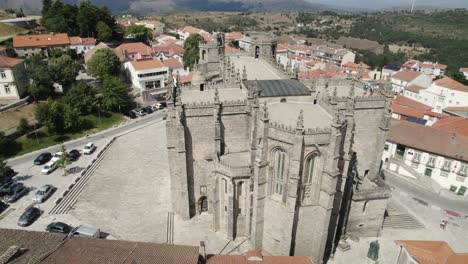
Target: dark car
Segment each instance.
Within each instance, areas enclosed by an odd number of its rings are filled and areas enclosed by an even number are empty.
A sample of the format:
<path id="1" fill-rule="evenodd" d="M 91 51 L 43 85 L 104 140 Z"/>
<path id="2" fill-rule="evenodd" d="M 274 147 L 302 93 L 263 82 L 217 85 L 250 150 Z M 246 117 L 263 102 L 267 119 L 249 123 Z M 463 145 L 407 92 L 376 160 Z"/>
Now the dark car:
<path id="1" fill-rule="evenodd" d="M 0 202 L 0 214 L 6 209 L 8 208 L 8 205 L 1 201 Z"/>
<path id="2" fill-rule="evenodd" d="M 15 202 L 25 194 L 26 194 L 28 190 L 27 189 L 22 183 L 16 183 L 10 187 L 9 192 L 5 195 L 4 200 L 6 202 L 11 203 Z"/>
<path id="3" fill-rule="evenodd" d="M 80 156 L 81 155 L 79 151 L 75 149 L 74 149 L 70 151 L 69 151 L 67 155 L 72 161 L 74 161 L 78 160 L 78 159 Z"/>
<path id="4" fill-rule="evenodd" d="M 52 154 L 48 152 L 44 152 L 46 153 L 42 153 L 34 160 L 34 164 L 37 165 L 42 165 L 48 162 L 52 159 Z"/>
<path id="5" fill-rule="evenodd" d="M 16 181 L 9 179 L 0 184 L 0 197 L 3 197 L 9 193 L 12 186 L 16 184 Z"/>
<path id="6" fill-rule="evenodd" d="M 66 234 L 70 233 L 73 228 L 70 226 L 62 222 L 52 222 L 47 226 L 46 231 L 53 233 L 61 233 Z"/>
<path id="7" fill-rule="evenodd" d="M 154 112 L 150 106 L 145 106 L 147 107 L 142 107 L 141 110 L 143 110 L 146 114 L 150 114 Z"/>
<path id="8" fill-rule="evenodd" d="M 130 118 L 130 119 L 134 119 L 138 117 L 136 113 L 133 111 L 129 111 L 124 114 Z"/>
<path id="9" fill-rule="evenodd" d="M 167 107 L 167 103 L 165 102 L 160 102 L 160 103 L 163 108 Z"/>
<path id="10" fill-rule="evenodd" d="M 41 214 L 41 212 L 38 208 L 34 207 L 30 207 L 25 210 L 25 211 L 20 217 L 17 223 L 18 225 L 23 227 L 31 225 Z"/>

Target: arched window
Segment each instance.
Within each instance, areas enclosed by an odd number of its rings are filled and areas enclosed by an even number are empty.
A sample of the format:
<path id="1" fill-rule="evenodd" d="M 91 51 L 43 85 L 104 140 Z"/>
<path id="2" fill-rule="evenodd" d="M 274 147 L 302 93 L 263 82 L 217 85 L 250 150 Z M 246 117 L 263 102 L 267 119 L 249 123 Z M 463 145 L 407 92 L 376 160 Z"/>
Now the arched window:
<path id="1" fill-rule="evenodd" d="M 303 179 L 303 184 L 305 185 L 312 184 L 312 182 L 314 170 L 315 159 L 315 155 L 311 155 L 306 161 L 305 171 Z"/>
<path id="2" fill-rule="evenodd" d="M 285 171 L 286 153 L 283 151 L 278 149 L 274 151 L 273 156 L 273 173 L 272 178 L 273 182 L 272 189 L 272 193 L 282 195 L 284 191 L 285 175 Z"/>
<path id="3" fill-rule="evenodd" d="M 315 174 L 317 174 L 316 169 L 317 164 L 319 160 L 318 161 L 319 156 L 316 154 L 310 154 L 305 160 L 303 169 L 302 182 L 302 199 L 305 204 L 312 204 L 316 202 L 317 196 L 319 192 L 317 189 L 320 184 L 319 180 Z"/>
<path id="4" fill-rule="evenodd" d="M 202 53 L 202 60 L 205 60 L 206 50 L 203 50 Z"/>

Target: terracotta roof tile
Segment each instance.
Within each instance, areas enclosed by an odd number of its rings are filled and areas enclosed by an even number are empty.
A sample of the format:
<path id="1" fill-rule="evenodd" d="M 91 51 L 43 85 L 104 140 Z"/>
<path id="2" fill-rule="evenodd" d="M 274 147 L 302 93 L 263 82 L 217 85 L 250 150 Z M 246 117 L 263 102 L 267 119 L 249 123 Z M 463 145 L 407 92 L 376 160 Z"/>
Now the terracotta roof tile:
<path id="1" fill-rule="evenodd" d="M 411 85 L 407 87 L 406 90 L 408 90 L 414 93 L 419 93 L 420 90 L 426 89 L 428 89 L 417 85 Z"/>
<path id="2" fill-rule="evenodd" d="M 371 67 L 364 63 L 359 63 L 359 64 L 352 62 L 348 62 L 342 65 L 342 66 L 346 68 L 358 69 L 360 66 L 361 64 L 363 69 L 370 69 Z"/>
<path id="3" fill-rule="evenodd" d="M 152 59 L 148 60 L 132 61 L 130 62 L 134 69 L 138 71 L 143 70 L 145 70 L 154 69 L 167 67 L 167 66 L 163 64 L 160 60 L 156 59 Z"/>
<path id="4" fill-rule="evenodd" d="M 430 63 L 426 62 L 421 64 L 421 68 L 427 68 L 442 69 L 446 69 L 447 67 L 447 65 L 436 63 Z"/>
<path id="5" fill-rule="evenodd" d="M 432 110 L 432 107 L 429 106 L 411 99 L 407 97 L 399 95 L 396 95 L 392 101 L 392 105 L 396 104 L 414 108 L 419 109 L 426 111 L 428 111 Z"/>
<path id="6" fill-rule="evenodd" d="M 468 68 L 460 68 L 459 71 L 464 73 L 468 73 Z"/>
<path id="7" fill-rule="evenodd" d="M 468 119 L 463 117 L 453 116 L 446 116 L 436 122 L 432 127 L 435 128 L 451 132 L 454 132 L 461 135 L 466 136 L 468 137 Z"/>
<path id="8" fill-rule="evenodd" d="M 76 36 L 71 36 L 73 37 L 69 37 L 70 41 L 70 44 L 73 45 L 77 45 L 81 44 L 81 40 L 80 37 Z"/>
<path id="9" fill-rule="evenodd" d="M 154 52 L 159 53 L 159 52 L 168 53 L 172 53 L 181 56 L 184 54 L 184 48 L 174 43 L 167 43 L 165 44 L 156 46 L 152 48 Z"/>
<path id="10" fill-rule="evenodd" d="M 431 127 L 421 125 L 410 122 L 399 122 L 391 125 L 388 137 L 388 141 L 400 144 L 420 150 L 459 160 L 468 161 L 468 148 L 460 148 L 460 146 L 468 146 L 468 138 L 458 134 L 451 132 Z"/>
<path id="11" fill-rule="evenodd" d="M 179 76 L 179 79 L 182 84 L 190 83 L 192 80 L 192 73 L 189 74 L 185 76 Z"/>
<path id="12" fill-rule="evenodd" d="M 182 68 L 184 67 L 180 61 L 174 58 L 172 59 L 164 60 L 162 63 L 166 66 L 170 68 L 171 69 Z"/>
<path id="13" fill-rule="evenodd" d="M 24 61 L 21 59 L 14 58 L 3 56 L 0 55 L 0 67 L 9 68 L 13 67 L 22 62 Z"/>
<path id="14" fill-rule="evenodd" d="M 135 42 L 137 43 L 126 43 L 122 44 L 116 48 L 114 49 L 119 53 L 125 54 L 124 53 L 125 49 L 126 50 L 128 54 L 137 53 L 143 56 L 147 56 L 152 54 L 152 50 L 151 47 L 148 46 L 143 43 L 139 42 Z"/>
<path id="15" fill-rule="evenodd" d="M 468 92 L 468 86 L 466 86 L 460 83 L 449 77 L 444 77 L 444 78 L 437 80 L 434 83 L 439 86 L 456 90 L 464 92 Z"/>
<path id="16" fill-rule="evenodd" d="M 96 43 L 96 39 L 92 38 L 81 38 L 82 44 L 85 45 L 95 45 Z"/>
<path id="17" fill-rule="evenodd" d="M 403 70 L 401 71 L 400 71 L 391 76 L 391 78 L 392 78 L 404 81 L 409 82 L 415 79 L 424 73 L 410 70 Z"/>
<path id="18" fill-rule="evenodd" d="M 190 26 L 186 26 L 180 31 L 184 32 L 188 32 L 186 33 L 193 34 L 200 33 L 202 30 L 201 29 Z"/>
<path id="19" fill-rule="evenodd" d="M 52 35 L 53 34 L 31 35 L 18 35 L 13 37 L 13 47 L 17 48 L 20 47 L 31 47 L 48 46 L 65 45 L 69 45 L 70 41 L 68 35 L 64 33 L 60 34 L 56 34 Z"/>
<path id="20" fill-rule="evenodd" d="M 468 253 L 455 253 L 449 245 L 444 241 L 436 241 L 398 240 L 394 242 L 399 246 L 403 246 L 410 255 L 417 260 L 419 264 L 464 264 L 468 263 Z"/>
<path id="21" fill-rule="evenodd" d="M 225 46 L 225 53 L 230 53 L 239 52 L 240 50 L 241 49 L 233 48 L 235 47 Z"/>

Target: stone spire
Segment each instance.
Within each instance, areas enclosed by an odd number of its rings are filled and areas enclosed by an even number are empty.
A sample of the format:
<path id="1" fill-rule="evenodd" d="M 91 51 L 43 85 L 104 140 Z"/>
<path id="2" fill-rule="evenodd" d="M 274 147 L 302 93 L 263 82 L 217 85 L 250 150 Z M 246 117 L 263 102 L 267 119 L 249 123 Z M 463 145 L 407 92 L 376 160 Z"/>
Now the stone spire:
<path id="1" fill-rule="evenodd" d="M 336 98 L 337 96 L 337 88 L 335 85 L 333 92 L 333 97 Z"/>
<path id="2" fill-rule="evenodd" d="M 219 95 L 218 87 L 216 87 L 214 93 L 214 99 L 215 103 L 219 103 L 220 100 Z"/>
<path id="3" fill-rule="evenodd" d="M 269 115 L 267 106 L 267 102 L 265 101 L 263 104 L 262 110 L 263 114 L 263 118 L 264 120 L 268 120 L 269 119 Z"/>
<path id="4" fill-rule="evenodd" d="M 333 122 L 336 124 L 341 124 L 341 114 L 339 110 L 337 108 L 335 111 L 334 119 L 333 117 Z"/>
<path id="5" fill-rule="evenodd" d="M 353 98 L 355 95 L 355 81 L 353 81 L 352 85 L 349 91 L 348 97 L 351 98 Z"/>
<path id="6" fill-rule="evenodd" d="M 240 71 L 238 68 L 236 74 L 236 79 L 238 80 L 242 80 L 240 78 Z"/>
<path id="7" fill-rule="evenodd" d="M 299 79 L 299 66 L 300 65 L 296 64 L 293 71 L 294 75 L 295 78 Z"/>
<path id="8" fill-rule="evenodd" d="M 247 80 L 247 72 L 246 67 L 244 64 L 242 78 L 243 80 Z"/>
<path id="9" fill-rule="evenodd" d="M 301 109 L 299 113 L 297 121 L 296 128 L 298 130 L 304 129 L 304 122 L 303 109 Z"/>

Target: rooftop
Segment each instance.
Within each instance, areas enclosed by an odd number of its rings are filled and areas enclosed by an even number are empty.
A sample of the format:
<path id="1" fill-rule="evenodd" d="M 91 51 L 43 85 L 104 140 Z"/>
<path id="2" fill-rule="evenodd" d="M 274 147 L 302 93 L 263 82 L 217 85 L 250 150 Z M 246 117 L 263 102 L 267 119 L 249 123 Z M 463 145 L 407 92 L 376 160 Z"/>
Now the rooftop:
<path id="1" fill-rule="evenodd" d="M 213 103 L 214 101 L 215 92 L 214 88 L 209 90 L 200 91 L 196 90 L 184 90 L 181 94 L 181 99 L 184 104 L 189 103 L 202 103 L 200 102 L 209 103 Z M 222 89 L 218 89 L 219 98 L 221 102 L 224 101 L 228 101 L 245 100 L 247 97 L 245 91 L 237 88 L 226 88 Z"/>
<path id="2" fill-rule="evenodd" d="M 267 104 L 270 122 L 275 122 L 287 126 L 296 127 L 299 115 L 301 110 L 303 110 L 304 127 L 305 129 L 314 128 L 321 127 L 319 128 L 328 127 L 332 124 L 332 116 L 327 113 L 322 107 L 317 104 L 313 104 L 313 102 L 305 101 L 297 101 L 289 100 L 286 102 L 271 102 Z"/>
<path id="3" fill-rule="evenodd" d="M 52 34 L 30 35 L 17 35 L 13 37 L 13 47 L 17 48 L 20 47 L 31 47 L 44 46 L 65 45 L 69 45 L 70 41 L 68 35 L 65 33 L 61 34 Z"/>
<path id="4" fill-rule="evenodd" d="M 0 67 L 5 68 L 9 68 L 13 67 L 22 62 L 24 61 L 21 59 L 14 58 L 3 56 L 0 55 Z"/>
<path id="5" fill-rule="evenodd" d="M 306 96 L 312 94 L 309 90 L 305 85 L 298 81 L 294 79 L 285 79 L 281 80 L 264 80 L 248 81 L 244 81 L 243 84 L 248 87 L 253 87 L 256 83 L 259 93 L 259 97 L 273 97 L 296 96 Z"/>
<path id="6" fill-rule="evenodd" d="M 446 116 L 436 122 L 432 127 L 438 129 L 444 130 L 445 131 L 452 132 L 468 137 L 468 118 L 455 116 Z"/>
<path id="7" fill-rule="evenodd" d="M 410 70 L 403 70 L 401 71 L 400 71 L 391 76 L 394 79 L 396 79 L 408 82 L 412 81 L 424 73 Z"/>
<path id="8" fill-rule="evenodd" d="M 428 89 L 417 85 L 411 85 L 406 88 L 406 89 L 414 93 L 419 93 L 420 90 L 426 89 Z"/>
<path id="9" fill-rule="evenodd" d="M 391 125 L 389 134 L 387 140 L 391 142 L 396 143 L 420 150 L 459 160 L 468 161 L 468 148 L 462 148 L 459 146 L 464 146 L 468 145 L 468 138 L 449 131 L 439 129 L 432 127 L 424 126 L 410 122 L 404 121 L 399 121 Z"/>
<path id="10" fill-rule="evenodd" d="M 256 80 L 254 79 L 262 80 L 266 80 L 283 79 L 284 77 L 282 73 L 277 69 L 271 65 L 267 62 L 262 60 L 258 60 L 252 57 L 242 56 L 236 57 L 238 56 L 233 56 L 229 58 L 234 62 L 235 68 L 242 73 L 245 65 L 247 73 L 247 78 L 250 80 Z"/>
<path id="11" fill-rule="evenodd" d="M 108 46 L 103 42 L 101 42 L 96 46 L 86 52 L 84 56 L 85 62 L 86 63 L 90 60 L 97 50 L 102 49 L 109 49 L 115 52 L 121 62 L 125 61 L 125 57 L 124 54 L 117 52 L 113 49 Z"/>
<path id="12" fill-rule="evenodd" d="M 181 62 L 177 59 L 173 58 L 174 59 L 169 59 L 165 60 L 162 62 L 163 64 L 171 69 L 182 68 L 184 67 Z"/>
<path id="13" fill-rule="evenodd" d="M 139 53 L 139 54 L 144 56 L 147 55 L 151 55 L 152 51 L 151 47 L 148 46 L 141 42 L 138 42 L 134 43 L 126 43 L 122 44 L 116 48 L 115 49 L 118 53 L 122 53 L 122 55 L 126 49 L 127 53 Z"/>
<path id="14" fill-rule="evenodd" d="M 444 77 L 444 78 L 437 80 L 434 83 L 439 86 L 456 90 L 464 92 L 468 92 L 468 86 L 464 85 L 453 79 L 449 77 Z"/>
<path id="15" fill-rule="evenodd" d="M 131 61 L 130 63 L 134 69 L 138 71 L 154 69 L 167 67 L 167 66 L 163 64 L 160 60 L 156 59 L 148 59 L 150 60 Z"/>
<path id="16" fill-rule="evenodd" d="M 413 240 L 398 240 L 394 242 L 399 246 L 403 246 L 411 256 L 417 260 L 419 264 L 463 264 L 468 263 L 468 254 L 463 254 L 455 253 L 447 242 L 443 241 L 435 241 Z"/>

